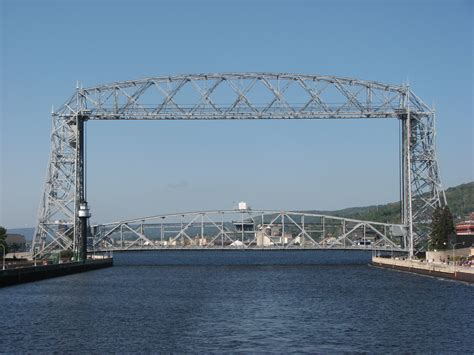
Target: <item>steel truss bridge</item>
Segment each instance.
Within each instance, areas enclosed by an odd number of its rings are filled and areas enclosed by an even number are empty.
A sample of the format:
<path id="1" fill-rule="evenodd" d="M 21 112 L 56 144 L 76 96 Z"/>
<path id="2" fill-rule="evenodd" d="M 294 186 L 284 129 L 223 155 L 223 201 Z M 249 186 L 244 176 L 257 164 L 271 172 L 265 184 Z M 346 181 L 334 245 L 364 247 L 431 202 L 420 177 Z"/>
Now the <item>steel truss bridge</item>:
<path id="1" fill-rule="evenodd" d="M 405 225 L 364 221 L 304 212 L 262 211 L 245 209 L 240 210 L 206 211 L 162 215 L 92 226 L 88 242 L 89 250 L 94 251 L 126 250 L 201 249 L 350 249 L 398 251 L 407 251 L 408 242 Z"/>
<path id="2" fill-rule="evenodd" d="M 407 232 L 403 244 L 395 243 L 412 255 L 417 250 L 424 249 L 429 235 L 433 209 L 447 203 L 441 185 L 435 148 L 435 112 L 418 98 L 408 85 L 391 85 L 377 82 L 332 76 L 278 73 L 210 73 L 155 77 L 114 83 L 87 88 L 77 87 L 72 96 L 57 110 L 52 113 L 51 153 L 32 246 L 33 255 L 46 255 L 56 250 L 72 250 L 83 259 L 87 252 L 87 240 L 90 233 L 85 177 L 85 123 L 96 120 L 195 120 L 326 119 L 398 119 L 401 126 L 401 223 Z M 379 229 L 379 223 L 346 220 L 346 222 L 359 224 L 382 234 L 373 246 L 387 248 L 392 239 Z M 97 226 L 98 234 L 93 234 L 93 244 L 101 248 L 116 247 L 115 241 L 110 245 L 107 238 L 117 231 L 106 231 Z M 139 240 L 133 245 L 149 247 L 152 240 L 129 224 L 120 222 L 117 228 L 134 230 Z M 304 232 L 305 241 L 319 247 L 334 248 L 336 244 L 322 242 L 330 235 L 312 239 Z M 331 234 L 338 242 L 359 243 L 344 233 Z M 291 212 L 285 212 L 283 220 L 290 220 Z M 180 229 L 179 239 L 188 233 Z M 207 217 L 213 213 L 200 213 L 196 215 Z M 221 236 L 231 236 L 218 230 Z M 295 220 L 295 224 L 302 226 L 302 222 Z"/>

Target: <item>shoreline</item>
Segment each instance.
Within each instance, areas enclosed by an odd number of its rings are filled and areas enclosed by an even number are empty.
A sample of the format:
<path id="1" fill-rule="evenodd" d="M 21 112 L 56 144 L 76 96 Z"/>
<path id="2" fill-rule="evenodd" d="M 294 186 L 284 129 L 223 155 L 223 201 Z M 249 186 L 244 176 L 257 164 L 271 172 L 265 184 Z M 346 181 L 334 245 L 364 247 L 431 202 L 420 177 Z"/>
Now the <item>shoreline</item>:
<path id="1" fill-rule="evenodd" d="M 428 276 L 438 277 L 446 279 L 461 281 L 469 283 L 474 283 L 474 268 L 470 267 L 467 267 L 434 263 L 421 262 L 416 260 L 400 260 L 389 258 L 374 257 L 372 259 L 371 265 L 387 269 L 390 269 Z"/>

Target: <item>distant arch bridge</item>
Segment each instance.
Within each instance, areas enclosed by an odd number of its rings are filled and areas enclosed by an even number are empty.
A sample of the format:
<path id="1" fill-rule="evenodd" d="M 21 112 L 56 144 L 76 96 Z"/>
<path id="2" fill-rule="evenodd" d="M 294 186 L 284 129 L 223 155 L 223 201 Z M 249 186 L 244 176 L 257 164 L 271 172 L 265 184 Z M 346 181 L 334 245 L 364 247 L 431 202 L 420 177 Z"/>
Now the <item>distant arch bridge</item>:
<path id="1" fill-rule="evenodd" d="M 306 212 L 276 211 L 244 209 L 240 210 L 224 210 L 191 212 L 153 216 L 92 226 L 88 241 L 89 252 L 100 251 L 150 250 L 177 249 L 256 249 L 338 249 L 408 251 L 407 229 L 405 225 L 365 221 Z"/>

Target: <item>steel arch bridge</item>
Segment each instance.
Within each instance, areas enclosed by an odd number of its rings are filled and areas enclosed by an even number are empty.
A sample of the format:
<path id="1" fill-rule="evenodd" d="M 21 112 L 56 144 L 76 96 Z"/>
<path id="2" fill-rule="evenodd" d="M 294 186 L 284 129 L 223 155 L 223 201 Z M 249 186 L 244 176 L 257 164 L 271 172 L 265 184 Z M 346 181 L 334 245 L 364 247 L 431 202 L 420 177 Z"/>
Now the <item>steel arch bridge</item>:
<path id="1" fill-rule="evenodd" d="M 287 249 L 353 249 L 358 250 L 407 251 L 408 242 L 405 225 L 364 221 L 305 212 L 251 210 L 246 208 L 239 210 L 224 210 L 191 212 L 153 216 L 92 226 L 88 242 L 89 251 L 161 250 L 218 249 L 276 250 Z"/>
<path id="2" fill-rule="evenodd" d="M 447 204 L 441 185 L 435 148 L 435 112 L 419 99 L 407 85 L 391 85 L 377 82 L 332 76 L 279 73 L 210 73 L 155 77 L 114 83 L 87 88 L 77 87 L 73 95 L 57 110 L 52 113 L 51 153 L 32 246 L 32 254 L 43 255 L 56 250 L 73 249 L 82 259 L 87 252 L 88 219 L 90 215 L 86 199 L 84 152 L 84 127 L 86 122 L 92 120 L 209 120 L 266 119 L 399 119 L 402 128 L 401 201 L 401 223 L 406 227 L 407 241 L 405 248 L 413 255 L 414 250 L 423 248 L 430 232 L 429 226 L 434 208 Z"/>

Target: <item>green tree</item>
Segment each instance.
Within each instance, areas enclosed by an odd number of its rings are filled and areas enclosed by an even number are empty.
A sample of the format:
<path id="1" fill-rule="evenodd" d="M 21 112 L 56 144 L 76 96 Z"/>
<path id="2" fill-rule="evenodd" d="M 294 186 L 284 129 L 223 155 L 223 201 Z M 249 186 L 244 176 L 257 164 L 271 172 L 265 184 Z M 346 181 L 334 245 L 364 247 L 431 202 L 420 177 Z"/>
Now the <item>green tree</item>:
<path id="1" fill-rule="evenodd" d="M 447 235 L 448 237 L 454 235 L 455 233 L 455 227 L 452 212 L 451 214 L 450 208 L 446 205 L 443 210 L 444 217 L 444 221 Z"/>
<path id="2" fill-rule="evenodd" d="M 443 250 L 448 248 L 449 237 L 455 233 L 455 228 L 452 214 L 448 206 L 443 207 L 437 207 L 433 213 L 432 218 L 432 233 L 430 239 L 430 249 L 434 249 Z"/>
<path id="3" fill-rule="evenodd" d="M 442 236 L 442 222 L 441 224 L 442 216 L 442 209 L 441 207 L 437 207 L 433 212 L 432 216 L 431 233 L 429 244 L 430 249 L 443 249 L 446 247 L 443 245 Z"/>
<path id="4" fill-rule="evenodd" d="M 6 242 L 6 237 L 7 231 L 4 227 L 0 226 L 0 245 L 2 245 L 5 249 L 5 253 L 9 252 L 8 251 L 8 248 Z M 0 247 L 0 254 L 3 253 L 3 249 L 2 251 Z"/>

